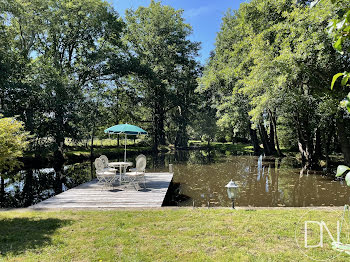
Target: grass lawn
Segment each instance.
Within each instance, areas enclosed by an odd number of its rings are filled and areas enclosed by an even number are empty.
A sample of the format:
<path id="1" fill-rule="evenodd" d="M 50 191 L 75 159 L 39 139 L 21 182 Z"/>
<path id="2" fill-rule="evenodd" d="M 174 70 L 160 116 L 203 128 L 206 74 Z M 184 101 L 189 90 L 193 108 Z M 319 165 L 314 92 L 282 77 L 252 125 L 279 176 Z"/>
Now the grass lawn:
<path id="1" fill-rule="evenodd" d="M 125 150 L 124 147 L 123 147 L 119 146 L 121 147 L 98 148 L 94 148 L 94 154 L 98 156 L 104 154 L 123 154 Z M 85 156 L 87 159 L 90 155 L 90 151 L 87 149 L 80 149 L 76 150 L 70 150 L 65 154 L 69 157 L 76 156 Z M 127 150 L 128 153 L 132 152 L 149 151 L 152 149 L 149 147 L 128 147 Z"/>
<path id="2" fill-rule="evenodd" d="M 0 259 L 14 261 L 310 261 L 297 246 L 295 239 L 295 229 L 301 219 L 332 221 L 336 221 L 342 211 L 334 211 L 316 210 L 310 211 L 302 209 L 255 210 L 205 209 L 178 209 L 119 211 L 52 211 L 48 212 L 20 211 L 10 211 L 0 212 Z M 335 251 L 316 248 L 313 255 L 324 257 L 325 253 L 337 255 Z M 349 261 L 350 255 L 340 254 L 334 261 Z M 328 226 L 333 233 L 334 228 Z M 307 213 L 307 217 L 301 217 Z"/>
<path id="3" fill-rule="evenodd" d="M 219 142 L 210 142 L 210 147 L 217 150 L 232 151 L 234 152 L 235 151 L 243 153 L 250 153 L 254 152 L 253 150 L 253 146 L 249 144 L 239 143 L 233 143 L 229 142 L 225 143 Z M 207 147 L 209 143 L 201 141 L 190 140 L 189 143 L 190 146 L 199 147 Z"/>

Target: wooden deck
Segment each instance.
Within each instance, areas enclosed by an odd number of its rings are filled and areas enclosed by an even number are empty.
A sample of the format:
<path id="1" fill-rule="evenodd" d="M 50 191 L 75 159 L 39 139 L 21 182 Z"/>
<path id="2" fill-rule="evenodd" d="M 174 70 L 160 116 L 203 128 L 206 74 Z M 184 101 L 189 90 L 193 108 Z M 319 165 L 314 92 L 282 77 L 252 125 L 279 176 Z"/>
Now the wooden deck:
<path id="1" fill-rule="evenodd" d="M 111 188 L 103 189 L 101 185 L 97 184 L 97 180 L 93 180 L 66 191 L 50 198 L 30 207 L 30 209 L 58 209 L 71 208 L 69 209 L 81 208 L 94 209 L 103 208 L 107 209 L 114 208 L 146 208 L 161 207 L 168 188 L 173 176 L 173 173 L 146 173 L 146 190 L 142 189 L 137 191 L 132 187 L 127 187 L 124 185 Z"/>

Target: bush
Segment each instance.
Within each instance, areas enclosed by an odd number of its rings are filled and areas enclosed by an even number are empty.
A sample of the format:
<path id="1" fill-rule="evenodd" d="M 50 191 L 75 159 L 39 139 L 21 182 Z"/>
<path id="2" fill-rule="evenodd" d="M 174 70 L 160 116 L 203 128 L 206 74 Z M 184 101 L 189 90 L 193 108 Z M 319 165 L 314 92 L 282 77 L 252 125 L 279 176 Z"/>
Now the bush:
<path id="1" fill-rule="evenodd" d="M 24 131 L 23 122 L 18 121 L 14 118 L 5 118 L 0 115 L 0 174 L 6 172 L 10 171 L 20 166 L 21 162 L 18 161 L 18 157 L 20 157 L 23 155 L 23 151 L 27 148 L 28 144 L 29 133 Z"/>

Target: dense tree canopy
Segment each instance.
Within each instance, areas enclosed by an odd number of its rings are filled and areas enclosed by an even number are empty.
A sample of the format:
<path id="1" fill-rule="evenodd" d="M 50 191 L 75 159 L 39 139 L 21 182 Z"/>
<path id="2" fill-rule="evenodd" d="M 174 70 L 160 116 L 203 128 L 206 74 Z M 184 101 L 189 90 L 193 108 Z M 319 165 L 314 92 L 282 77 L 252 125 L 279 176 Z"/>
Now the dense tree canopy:
<path id="1" fill-rule="evenodd" d="M 221 28 L 217 35 L 215 48 L 204 68 L 196 61 L 200 44 L 189 39 L 193 29 L 184 19 L 182 10 L 177 10 L 160 2 L 151 1 L 149 6 L 126 11 L 124 22 L 105 0 L 0 0 L 0 113 L 7 117 L 17 116 L 24 124 L 24 129 L 34 135 L 29 147 L 36 155 L 53 153 L 54 167 L 59 178 L 63 172 L 65 142 L 67 138 L 75 140 L 90 139 L 92 160 L 94 136 L 103 136 L 103 131 L 106 127 L 125 122 L 143 126 L 150 134 L 150 145 L 156 152 L 162 145 L 173 144 L 178 148 L 187 148 L 189 139 L 233 141 L 251 141 L 255 154 L 277 155 L 284 156 L 283 149 L 298 150 L 306 168 L 319 168 L 319 160 L 324 158 L 328 164 L 331 152 L 342 152 L 346 163 L 350 164 L 349 115 L 339 104 L 348 93 L 349 51 L 349 1 L 322 0 L 312 4 L 308 1 L 282 0 L 271 1 L 255 0 L 241 4 L 239 11 L 228 10 L 223 19 Z M 328 88 L 334 75 L 333 85 L 336 92 Z M 342 105 L 349 105 L 345 99 Z"/>
<path id="2" fill-rule="evenodd" d="M 167 137 L 169 141 L 180 146 L 186 146 L 188 138 L 186 130 L 189 120 L 189 116 L 194 100 L 194 91 L 196 87 L 196 79 L 198 75 L 198 66 L 195 60 L 199 46 L 199 43 L 191 42 L 188 38 L 192 31 L 191 26 L 185 23 L 182 14 L 183 10 L 176 10 L 169 6 L 164 6 L 159 2 L 151 1 L 149 7 L 141 7 L 136 10 L 127 10 L 126 14 L 127 32 L 125 39 L 129 45 L 130 50 L 134 52 L 145 72 L 146 73 L 138 75 L 142 83 L 141 86 L 145 104 L 151 111 L 151 115 L 153 143 L 154 147 L 166 144 L 166 125 L 171 126 Z M 170 115 L 173 123 L 166 121 L 168 115 Z M 175 134 L 173 139 L 171 134 L 173 131 Z"/>
<path id="3" fill-rule="evenodd" d="M 245 122 L 245 126 L 252 129 L 250 139 L 256 148 L 256 132 L 258 132 L 265 154 L 281 154 L 279 136 L 290 142 L 284 146 L 297 146 L 301 154 L 302 160 L 308 168 L 317 168 L 319 158 L 324 154 L 328 156 L 330 142 L 336 140 L 340 142 L 346 161 L 350 161 L 347 145 L 348 139 L 346 132 L 339 132 L 340 128 L 348 124 L 343 111 L 336 106 L 344 92 L 333 93 L 328 89 L 330 80 L 335 73 L 340 70 L 345 70 L 348 65 L 347 55 L 337 53 L 332 46 L 332 40 L 325 30 L 329 20 L 337 9 L 328 1 L 323 1 L 311 9 L 308 4 L 286 0 L 268 1 L 254 0 L 248 3 L 242 4 L 239 10 L 233 12 L 229 11 L 224 17 L 222 27 L 217 37 L 215 52 L 205 70 L 204 76 L 201 80 L 201 90 L 214 89 L 220 93 L 220 98 L 216 101 L 220 118 L 219 122 L 227 125 L 227 121 L 238 128 Z M 338 137 L 332 137 L 336 128 Z M 234 116 L 243 115 L 232 120 Z"/>
<path id="4" fill-rule="evenodd" d="M 23 0 L 8 1 L 2 0 L 0 6 L 0 112 L 6 116 L 18 116 L 24 123 L 25 129 L 34 136 L 30 148 L 37 155 L 53 152 L 54 167 L 57 174 L 61 176 L 63 172 L 65 142 L 67 138 L 75 140 L 90 139 L 93 146 L 93 137 L 102 135 L 106 127 L 124 122 L 138 124 L 147 129 L 153 138 L 152 145 L 156 151 L 161 144 L 172 143 L 179 147 L 187 145 L 188 137 L 187 132 L 191 117 L 198 101 L 194 91 L 197 85 L 196 80 L 201 70 L 196 59 L 199 44 L 187 39 L 192 31 L 191 26 L 185 23 L 181 11 L 152 0 L 149 6 L 127 11 L 125 23 L 118 14 L 106 1 L 98 0 L 44 0 L 31 1 Z"/>

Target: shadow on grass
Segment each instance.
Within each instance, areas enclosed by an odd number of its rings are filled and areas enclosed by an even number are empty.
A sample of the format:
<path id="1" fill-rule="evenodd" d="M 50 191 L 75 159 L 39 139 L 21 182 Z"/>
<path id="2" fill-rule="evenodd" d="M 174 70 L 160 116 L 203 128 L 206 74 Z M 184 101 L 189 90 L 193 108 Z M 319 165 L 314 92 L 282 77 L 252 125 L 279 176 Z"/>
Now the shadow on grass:
<path id="1" fill-rule="evenodd" d="M 16 255 L 20 254 L 30 249 L 39 249 L 51 244 L 51 238 L 53 233 L 59 228 L 72 223 L 70 220 L 64 220 L 53 218 L 40 219 L 24 218 L 15 218 L 7 219 L 9 218 L 1 219 L 0 217 L 0 261 L 2 256 L 4 256 L 9 253 Z"/>

